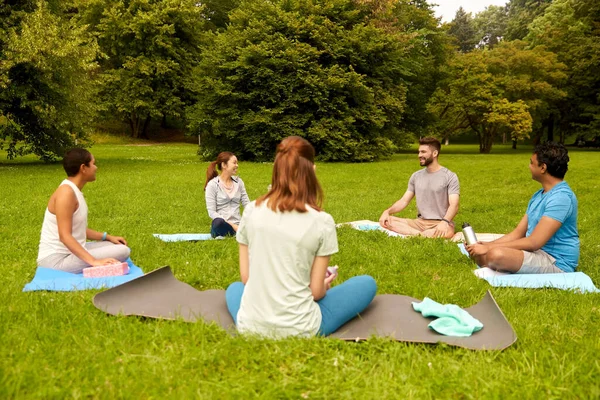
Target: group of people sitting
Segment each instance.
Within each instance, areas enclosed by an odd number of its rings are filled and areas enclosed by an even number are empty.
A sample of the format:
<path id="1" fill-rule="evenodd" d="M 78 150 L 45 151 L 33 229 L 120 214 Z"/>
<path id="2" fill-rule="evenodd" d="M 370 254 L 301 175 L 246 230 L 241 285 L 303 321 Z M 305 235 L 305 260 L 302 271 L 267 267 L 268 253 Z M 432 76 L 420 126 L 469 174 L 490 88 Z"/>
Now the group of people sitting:
<path id="1" fill-rule="evenodd" d="M 322 209 L 323 193 L 315 173 L 315 150 L 309 142 L 299 136 L 285 138 L 277 147 L 271 183 L 267 193 L 251 202 L 241 178 L 237 177 L 238 162 L 234 153 L 222 152 L 208 167 L 205 188 L 207 210 L 212 220 L 211 236 L 235 236 L 239 245 L 239 261 L 241 281 L 231 284 L 226 291 L 227 305 L 239 331 L 270 337 L 328 335 L 364 310 L 374 298 L 377 287 L 374 279 L 366 275 L 353 277 L 331 288 L 335 274 L 328 274 L 329 257 L 339 250 L 334 219 Z M 469 245 L 466 249 L 478 264 L 498 270 L 522 273 L 574 272 L 579 258 L 579 242 L 577 228 L 577 199 L 564 180 L 569 159 L 567 151 L 562 145 L 549 143 L 536 147 L 530 161 L 531 176 L 543 187 L 533 195 L 526 212 L 516 229 L 496 241 Z M 95 231 L 87 228 L 87 207 L 82 192 L 84 185 L 96 179 L 96 160 L 87 150 L 73 149 L 64 156 L 63 165 L 68 176 L 50 198 L 43 222 L 37 265 L 77 273 L 86 267 L 127 260 L 130 251 L 124 238 Z M 424 138 L 419 141 L 419 162 L 424 168 L 411 175 L 406 193 L 381 215 L 379 223 L 385 228 L 405 235 L 450 238 L 455 234 L 454 219 L 458 213 L 460 188 L 457 175 L 438 164 L 440 142 L 433 138 Z M 415 220 L 398 218 L 391 215 L 402 211 L 416 195 L 418 216 Z"/>

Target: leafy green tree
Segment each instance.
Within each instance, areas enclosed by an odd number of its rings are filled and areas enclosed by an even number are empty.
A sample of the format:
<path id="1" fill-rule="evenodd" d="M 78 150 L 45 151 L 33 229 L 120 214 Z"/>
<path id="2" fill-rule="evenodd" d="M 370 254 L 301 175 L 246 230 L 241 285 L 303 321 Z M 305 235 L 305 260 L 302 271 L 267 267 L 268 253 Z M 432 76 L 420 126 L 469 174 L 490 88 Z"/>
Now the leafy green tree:
<path id="1" fill-rule="evenodd" d="M 566 133 L 575 133 L 585 136 L 598 135 L 600 128 L 600 63 L 600 3 L 592 0 L 555 0 L 545 11 L 544 15 L 537 18 L 530 26 L 530 32 L 526 39 L 534 45 L 543 45 L 557 54 L 559 60 L 566 64 L 568 68 L 568 79 L 564 88 L 568 95 L 559 106 L 560 110 L 559 126 L 562 141 Z"/>
<path id="2" fill-rule="evenodd" d="M 454 18 L 449 25 L 448 32 L 455 40 L 459 51 L 465 53 L 473 50 L 478 43 L 477 33 L 471 13 L 467 13 L 462 7 L 459 7 Z"/>
<path id="3" fill-rule="evenodd" d="M 488 70 L 496 77 L 501 77 L 499 84 L 502 88 L 503 95 L 510 101 L 522 100 L 526 104 L 533 119 L 533 126 L 534 142 L 538 143 L 543 135 L 545 127 L 552 131 L 555 116 L 559 113 L 559 105 L 567 96 L 564 86 L 567 80 L 566 65 L 560 62 L 556 54 L 548 51 L 544 46 L 537 46 L 529 49 L 526 42 L 518 41 L 504 42 L 488 54 L 487 61 Z"/>
<path id="4" fill-rule="evenodd" d="M 93 101 L 95 90 L 91 77 L 96 69 L 97 46 L 72 19 L 62 18 L 60 14 L 53 13 L 47 4 L 41 1 L 34 4 L 30 2 L 20 2 L 12 8 L 5 3 L 0 10 L 5 18 L 1 24 L 4 35 L 0 40 L 1 51 L 0 66 L 0 137 L 4 142 L 9 158 L 32 153 L 46 162 L 63 155 L 66 149 L 77 143 L 81 146 L 87 137 L 88 129 L 96 110 Z"/>
<path id="5" fill-rule="evenodd" d="M 336 161 L 369 161 L 391 154 L 397 144 L 403 144 L 407 137 L 400 127 L 406 103 L 407 80 L 414 72 L 410 69 L 414 64 L 408 55 L 417 35 L 399 31 L 374 12 L 373 4 L 362 4 L 347 0 L 302 0 L 268 1 L 256 0 L 244 2 L 230 14 L 230 24 L 224 32 L 214 34 L 213 45 L 206 50 L 195 74 L 198 79 L 191 88 L 198 96 L 198 102 L 188 113 L 191 131 L 202 136 L 202 151 L 209 154 L 225 149 L 234 151 L 246 158 L 265 159 L 272 157 L 276 144 L 284 137 L 297 134 L 306 138 L 316 147 L 321 159 Z"/>
<path id="6" fill-rule="evenodd" d="M 509 40 L 524 39 L 527 35 L 529 31 L 529 25 L 537 17 L 544 14 L 545 9 L 551 4 L 553 0 L 509 0 L 506 6 L 508 11 L 508 15 L 507 22 L 505 40 Z"/>
<path id="7" fill-rule="evenodd" d="M 207 28 L 213 30 L 225 29 L 229 21 L 229 13 L 239 5 L 240 0 L 205 0 L 201 2 L 203 6 L 202 14 L 204 19 L 207 23 Z"/>
<path id="8" fill-rule="evenodd" d="M 147 137 L 147 129 L 151 119 L 167 116 L 182 118 L 185 107 L 192 101 L 184 87 L 192 74 L 192 68 L 198 62 L 205 21 L 202 14 L 203 8 L 198 1 L 191 0 L 91 0 L 82 7 L 82 21 L 97 39 L 104 56 L 98 60 L 103 71 L 100 76 L 101 86 L 100 97 L 104 111 L 112 115 L 117 115 L 130 123 L 132 137 Z"/>
<path id="9" fill-rule="evenodd" d="M 547 51 L 542 47 L 527 50 L 525 42 L 516 42 L 503 42 L 491 50 L 481 50 L 459 55 L 448 64 L 447 77 L 440 85 L 434 94 L 429 104 L 429 110 L 436 119 L 436 130 L 443 135 L 470 132 L 476 133 L 480 143 L 480 152 L 487 153 L 491 151 L 494 139 L 501 135 L 508 135 L 514 140 L 526 139 L 533 129 L 540 126 L 542 121 L 552 113 L 554 104 L 566 95 L 560 88 L 566 77 L 564 72 L 565 66 L 557 61 L 555 54 Z"/>
<path id="10" fill-rule="evenodd" d="M 491 48 L 497 45 L 500 41 L 505 36 L 507 24 L 507 7 L 503 6 L 492 6 L 494 5 L 486 7 L 484 11 L 477 13 L 473 20 L 473 24 L 475 29 L 479 47 L 484 47 Z"/>
<path id="11" fill-rule="evenodd" d="M 418 137 L 426 135 L 430 121 L 427 111 L 427 103 L 435 90 L 441 77 L 441 69 L 455 52 L 451 37 L 449 37 L 444 29 L 439 27 L 439 21 L 435 16 L 430 4 L 423 0 L 394 0 L 389 10 L 393 24 L 393 30 L 414 35 L 411 44 L 408 48 L 407 58 L 411 61 L 412 74 L 406 77 L 408 87 L 405 110 L 401 123 L 401 129 Z"/>

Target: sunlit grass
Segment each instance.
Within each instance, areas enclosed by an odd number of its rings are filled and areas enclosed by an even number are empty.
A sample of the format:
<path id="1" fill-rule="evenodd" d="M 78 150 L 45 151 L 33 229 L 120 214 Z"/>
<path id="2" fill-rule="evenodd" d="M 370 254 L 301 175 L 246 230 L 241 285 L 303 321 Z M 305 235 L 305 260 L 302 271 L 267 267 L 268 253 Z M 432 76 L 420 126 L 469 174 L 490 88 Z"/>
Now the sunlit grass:
<path id="1" fill-rule="evenodd" d="M 490 289 L 519 337 L 517 344 L 502 352 L 477 352 L 445 346 L 415 345 L 376 339 L 363 343 L 347 343 L 331 339 L 269 341 L 232 337 L 216 326 L 109 316 L 92 307 L 93 291 L 66 293 L 43 292 L 21 293 L 22 287 L 33 277 L 42 218 L 47 199 L 65 175 L 59 163 L 46 165 L 28 158 L 10 162 L 0 161 L 0 248 L 2 275 L 0 318 L 0 398 L 45 398 L 86 397 L 113 398 L 252 398 L 479 398 L 483 397 L 566 398 L 599 398 L 600 295 L 583 295 L 556 290 Z M 134 261 L 146 272 L 169 264 L 178 278 L 199 289 L 221 288 L 238 279 L 237 249 L 235 240 L 166 244 L 152 237 L 152 233 L 209 232 L 209 222 L 202 191 L 207 163 L 198 161 L 195 145 L 170 144 L 149 146 L 97 145 L 92 148 L 99 167 L 98 180 L 83 189 L 90 209 L 89 226 L 127 237 Z M 338 229 L 340 251 L 331 261 L 340 266 L 340 279 L 367 272 L 376 278 L 380 293 L 394 293 L 468 306 L 480 300 L 489 286 L 472 275 L 473 265 L 457 251 L 455 244 L 441 240 L 394 239 L 377 232 L 360 232 L 347 228 Z M 458 174 L 461 185 L 461 209 L 456 222 L 469 221 L 478 232 L 507 232 L 518 222 L 538 184 L 532 181 L 527 168 L 530 148 L 512 149 L 499 147 L 493 155 L 478 155 L 476 146 L 452 145 L 444 149 L 440 162 Z M 318 164 L 317 172 L 326 194 L 325 208 L 337 222 L 376 218 L 405 191 L 410 174 L 419 168 L 415 154 L 395 154 L 390 161 L 364 164 Z M 582 247 L 580 268 L 600 284 L 600 209 L 598 205 L 600 152 L 573 151 L 567 180 L 579 198 L 579 225 Z M 271 164 L 242 162 L 239 169 L 252 199 L 263 193 L 270 180 Z M 414 204 L 401 215 L 415 215 Z"/>

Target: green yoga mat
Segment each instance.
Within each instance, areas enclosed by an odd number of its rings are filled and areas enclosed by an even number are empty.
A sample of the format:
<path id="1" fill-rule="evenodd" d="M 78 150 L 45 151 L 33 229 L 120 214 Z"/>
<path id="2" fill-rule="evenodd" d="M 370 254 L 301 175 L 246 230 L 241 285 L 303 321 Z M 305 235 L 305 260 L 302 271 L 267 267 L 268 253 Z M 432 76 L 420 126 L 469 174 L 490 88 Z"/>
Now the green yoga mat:
<path id="1" fill-rule="evenodd" d="M 484 298 L 476 304 L 465 310 L 484 324 L 483 329 L 469 337 L 453 337 L 440 335 L 426 326 L 432 321 L 413 310 L 411 303 L 419 300 L 408 296 L 387 294 L 376 296 L 370 306 L 359 315 L 330 336 L 349 341 L 367 340 L 370 336 L 388 337 L 398 341 L 420 343 L 445 343 L 455 346 L 476 350 L 502 350 L 513 344 L 517 339 L 516 334 L 488 290 Z M 99 309 L 112 315 L 130 315 L 195 322 L 199 320 L 209 323 L 214 322 L 231 332 L 236 331 L 233 321 L 227 310 L 224 290 L 213 290 L 199 291 L 191 286 L 176 279 L 170 268 L 166 266 L 126 283 L 98 294 L 93 299 L 94 305 Z"/>

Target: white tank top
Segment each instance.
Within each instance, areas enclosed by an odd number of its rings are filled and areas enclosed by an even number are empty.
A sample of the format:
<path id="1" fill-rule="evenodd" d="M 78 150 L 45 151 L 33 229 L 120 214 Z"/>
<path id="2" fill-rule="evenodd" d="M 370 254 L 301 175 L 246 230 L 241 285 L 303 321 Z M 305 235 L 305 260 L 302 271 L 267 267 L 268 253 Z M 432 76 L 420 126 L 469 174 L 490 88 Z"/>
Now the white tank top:
<path id="1" fill-rule="evenodd" d="M 49 256 L 56 254 L 63 254 L 68 255 L 72 253 L 60 240 L 58 230 L 56 215 L 51 213 L 46 207 L 42 228 L 38 255 L 37 260 L 38 262 Z M 72 236 L 84 247 L 86 242 L 86 237 L 88 209 L 86 202 L 82 193 L 76 185 L 67 179 L 65 179 L 60 186 L 65 184 L 70 186 L 75 194 L 78 202 L 78 207 L 72 217 Z"/>

